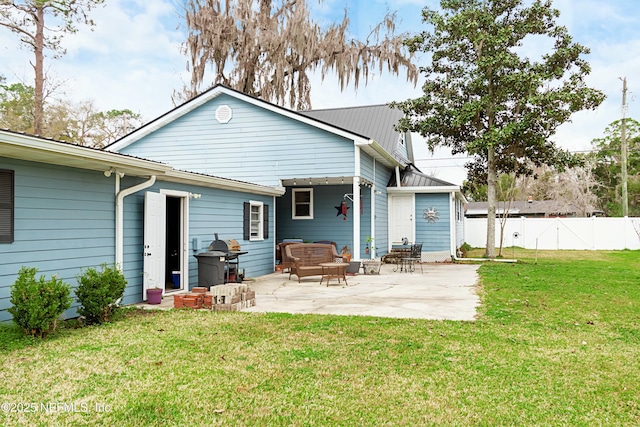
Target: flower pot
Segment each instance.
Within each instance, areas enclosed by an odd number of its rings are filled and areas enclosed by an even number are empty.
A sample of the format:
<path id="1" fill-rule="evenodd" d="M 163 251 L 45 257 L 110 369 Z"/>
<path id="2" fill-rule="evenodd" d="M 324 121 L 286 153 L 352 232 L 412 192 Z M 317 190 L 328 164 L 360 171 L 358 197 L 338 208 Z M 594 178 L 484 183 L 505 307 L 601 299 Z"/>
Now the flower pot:
<path id="1" fill-rule="evenodd" d="M 151 289 L 147 289 L 147 300 L 149 304 L 161 304 L 162 298 L 162 294 L 163 290 L 159 288 L 149 288 Z"/>
<path id="2" fill-rule="evenodd" d="M 362 261 L 364 273 L 366 275 L 375 275 L 379 274 L 381 266 L 381 261 L 373 260 L 369 260 L 371 261 Z"/>

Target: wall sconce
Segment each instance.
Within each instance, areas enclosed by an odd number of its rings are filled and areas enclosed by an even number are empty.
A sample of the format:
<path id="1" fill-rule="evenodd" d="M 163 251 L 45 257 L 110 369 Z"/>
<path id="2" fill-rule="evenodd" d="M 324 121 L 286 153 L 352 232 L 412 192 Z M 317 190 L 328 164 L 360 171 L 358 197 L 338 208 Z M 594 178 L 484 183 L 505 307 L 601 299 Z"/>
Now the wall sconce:
<path id="1" fill-rule="evenodd" d="M 192 199 L 199 199 L 201 198 L 201 194 L 197 193 L 189 193 L 189 198 Z"/>

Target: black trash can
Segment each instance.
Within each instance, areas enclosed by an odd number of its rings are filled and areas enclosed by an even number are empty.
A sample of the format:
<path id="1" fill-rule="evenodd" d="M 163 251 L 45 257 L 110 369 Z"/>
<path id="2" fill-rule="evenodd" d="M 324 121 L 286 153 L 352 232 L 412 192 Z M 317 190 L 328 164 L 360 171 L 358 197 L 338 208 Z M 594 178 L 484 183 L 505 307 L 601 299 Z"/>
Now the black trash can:
<path id="1" fill-rule="evenodd" d="M 198 286 L 209 288 L 216 285 L 223 284 L 225 280 L 224 276 L 225 272 L 225 265 L 226 253 L 219 251 L 207 251 L 209 252 L 204 252 L 194 255 L 198 261 Z"/>

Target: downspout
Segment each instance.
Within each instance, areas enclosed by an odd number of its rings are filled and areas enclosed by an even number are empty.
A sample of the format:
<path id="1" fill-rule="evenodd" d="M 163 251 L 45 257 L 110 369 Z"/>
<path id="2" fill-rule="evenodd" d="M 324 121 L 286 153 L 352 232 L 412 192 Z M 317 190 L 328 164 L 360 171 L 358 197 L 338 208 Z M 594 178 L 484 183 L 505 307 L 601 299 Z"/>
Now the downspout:
<path id="1" fill-rule="evenodd" d="M 129 188 L 119 191 L 116 196 L 115 228 L 116 248 L 116 264 L 119 269 L 123 271 L 123 234 L 124 198 L 139 191 L 150 187 L 155 184 L 157 176 L 153 175 L 146 181 Z M 119 178 L 116 176 L 116 185 L 119 190 Z"/>
<path id="2" fill-rule="evenodd" d="M 395 167 L 396 183 L 396 187 L 399 188 L 401 187 L 400 176 L 399 166 L 397 166 Z"/>

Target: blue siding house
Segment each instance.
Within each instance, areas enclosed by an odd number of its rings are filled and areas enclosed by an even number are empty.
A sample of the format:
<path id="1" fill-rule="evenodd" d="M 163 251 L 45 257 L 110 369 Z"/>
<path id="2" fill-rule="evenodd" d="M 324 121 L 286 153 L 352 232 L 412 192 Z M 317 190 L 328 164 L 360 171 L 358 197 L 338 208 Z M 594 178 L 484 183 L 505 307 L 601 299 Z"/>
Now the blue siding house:
<path id="1" fill-rule="evenodd" d="M 174 291 L 169 275 L 176 270 L 182 279 L 178 291 L 185 290 L 197 284 L 197 261 L 193 255 L 207 246 L 213 238 L 213 231 L 220 231 L 220 238 L 237 238 L 251 256 L 241 263 L 249 277 L 273 272 L 275 237 L 274 207 L 276 198 L 284 193 L 284 189 L 177 170 L 168 165 L 140 158 L 78 146 L 7 131 L 0 130 L 0 321 L 9 320 L 10 288 L 22 266 L 36 267 L 45 276 L 56 275 L 74 287 L 78 274 L 85 268 L 117 263 L 123 270 L 128 282 L 123 302 L 129 304 L 146 300 L 144 289 L 157 286 Z M 247 202 L 263 213 L 257 233 L 252 233 L 248 240 L 243 240 L 245 225 L 243 211 Z M 145 209 L 145 199 L 160 200 L 162 208 Z M 144 232 L 146 226 L 152 223 L 159 227 L 154 233 Z M 157 237 L 155 246 L 149 247 L 148 236 Z M 66 315 L 75 316 L 75 306 Z"/>
<path id="2" fill-rule="evenodd" d="M 275 200 L 276 241 L 293 238 L 309 241 L 335 241 L 338 247 L 349 246 L 355 259 L 380 257 L 405 237 L 414 242 L 423 241 L 424 260 L 449 261 L 460 244 L 462 225 L 458 211 L 463 197 L 458 186 L 425 176 L 414 166 L 410 134 L 397 132 L 394 127 L 402 113 L 383 105 L 297 112 L 272 104 L 221 85 L 217 85 L 193 99 L 161 116 L 106 148 L 111 151 L 149 159 L 168 164 L 179 170 L 213 175 L 285 189 L 284 195 Z M 435 220 L 422 218 L 427 205 L 437 208 L 439 214 Z"/>
<path id="3" fill-rule="evenodd" d="M 144 301 L 148 287 L 162 287 L 168 292 L 186 291 L 198 283 L 198 263 L 195 255 L 206 250 L 216 234 L 222 239 L 236 239 L 247 254 L 241 258 L 241 267 L 249 278 L 274 272 L 276 244 L 286 238 L 336 242 L 338 249 L 348 245 L 355 259 L 378 258 L 404 239 L 423 243 L 423 261 L 448 261 L 463 242 L 463 198 L 459 187 L 423 174 L 414 165 L 411 136 L 394 130 L 401 113 L 384 105 L 296 112 L 218 85 L 136 130 L 102 151 L 13 132 L 0 130 L 0 321 L 8 320 L 10 289 L 21 266 L 38 267 L 40 274 L 57 275 L 75 287 L 77 275 L 85 268 L 116 263 L 124 272 L 128 282 L 123 303 L 128 304 Z M 181 279 L 176 290 L 171 281 L 174 271 Z M 73 306 L 66 315 L 76 314 Z"/>

